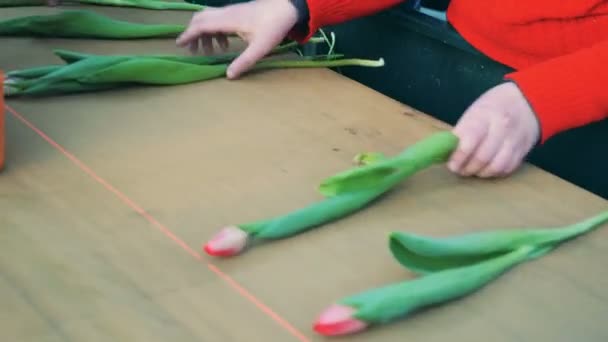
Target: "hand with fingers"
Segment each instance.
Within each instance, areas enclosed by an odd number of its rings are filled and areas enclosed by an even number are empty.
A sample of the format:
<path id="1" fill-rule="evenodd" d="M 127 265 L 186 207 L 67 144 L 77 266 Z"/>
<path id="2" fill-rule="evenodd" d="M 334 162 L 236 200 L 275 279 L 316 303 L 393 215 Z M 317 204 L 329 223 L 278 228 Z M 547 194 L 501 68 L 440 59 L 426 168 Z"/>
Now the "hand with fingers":
<path id="1" fill-rule="evenodd" d="M 459 144 L 457 149 L 452 155 L 448 163 L 448 168 L 453 172 L 463 176 L 476 176 L 484 178 L 497 177 L 504 177 L 513 173 L 522 163 L 524 159 L 538 141 L 540 134 L 540 127 L 535 114 L 522 93 L 514 83 L 508 82 L 499 85 L 489 90 L 476 100 L 464 113 L 452 131 L 459 137 Z"/>
<path id="2" fill-rule="evenodd" d="M 194 15 L 186 30 L 177 39 L 178 46 L 187 47 L 194 53 L 202 49 L 206 53 L 213 53 L 213 40 L 215 39 L 220 47 L 225 50 L 228 46 L 227 34 L 237 34 L 248 44 L 246 49 L 232 62 L 227 71 L 227 77 L 231 79 L 237 78 L 243 73 L 247 71 L 258 61 L 266 55 L 283 40 L 294 27 L 298 20 L 298 11 L 290 0 L 253 0 L 248 2 L 231 5 L 219 8 L 208 8 Z"/>

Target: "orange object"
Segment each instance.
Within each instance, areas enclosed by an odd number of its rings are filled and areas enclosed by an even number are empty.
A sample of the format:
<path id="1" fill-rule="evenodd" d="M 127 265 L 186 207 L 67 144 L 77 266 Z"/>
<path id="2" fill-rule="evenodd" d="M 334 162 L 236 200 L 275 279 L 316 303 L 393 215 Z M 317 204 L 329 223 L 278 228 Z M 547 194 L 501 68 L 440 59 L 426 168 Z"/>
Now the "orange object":
<path id="1" fill-rule="evenodd" d="M 4 92 L 4 74 L 0 69 L 0 85 L 3 85 L 0 88 L 0 172 L 4 168 L 5 158 L 5 115 Z"/>

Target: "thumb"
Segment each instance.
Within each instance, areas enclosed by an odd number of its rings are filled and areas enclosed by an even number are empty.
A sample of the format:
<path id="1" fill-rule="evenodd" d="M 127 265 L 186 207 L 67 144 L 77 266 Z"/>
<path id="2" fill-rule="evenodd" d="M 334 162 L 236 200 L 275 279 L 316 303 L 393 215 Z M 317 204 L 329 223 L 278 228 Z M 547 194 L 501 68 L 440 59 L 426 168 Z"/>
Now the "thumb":
<path id="1" fill-rule="evenodd" d="M 267 36 L 262 39 L 252 39 L 251 43 L 247 47 L 230 65 L 227 71 L 227 78 L 232 79 L 238 78 L 242 74 L 252 68 L 258 61 L 266 56 L 280 41 L 280 39 L 272 39 Z"/>
<path id="2" fill-rule="evenodd" d="M 468 162 L 487 135 L 488 131 L 488 122 L 480 118 L 477 116 L 474 108 L 465 112 L 452 131 L 459 138 L 458 147 L 451 155 L 447 166 L 452 172 L 459 173 Z"/>

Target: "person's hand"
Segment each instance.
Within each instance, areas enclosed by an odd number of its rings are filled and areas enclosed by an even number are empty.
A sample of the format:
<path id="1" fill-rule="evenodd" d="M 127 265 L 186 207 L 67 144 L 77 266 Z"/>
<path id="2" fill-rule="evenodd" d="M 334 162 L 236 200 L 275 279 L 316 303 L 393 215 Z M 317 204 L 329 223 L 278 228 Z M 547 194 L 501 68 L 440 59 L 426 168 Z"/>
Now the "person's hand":
<path id="1" fill-rule="evenodd" d="M 266 55 L 283 40 L 296 23 L 298 15 L 295 6 L 288 0 L 254 0 L 249 2 L 232 5 L 220 8 L 209 8 L 195 14 L 187 28 L 177 39 L 178 46 L 189 47 L 193 53 L 197 52 L 201 46 L 206 53 L 211 53 L 213 49 L 213 37 L 223 49 L 227 49 L 228 45 L 226 34 L 236 33 L 249 44 L 247 48 L 232 62 L 227 71 L 227 78 L 235 78 L 247 71 L 258 61 Z"/>
<path id="2" fill-rule="evenodd" d="M 540 129 L 536 116 L 522 93 L 514 83 L 508 82 L 499 85 L 489 90 L 476 100 L 464 113 L 452 131 L 459 137 L 459 143 L 457 148 L 450 158 L 448 168 L 453 172 L 462 176 L 495 177 L 502 177 L 510 175 L 520 166 L 527 155 L 539 139 Z"/>

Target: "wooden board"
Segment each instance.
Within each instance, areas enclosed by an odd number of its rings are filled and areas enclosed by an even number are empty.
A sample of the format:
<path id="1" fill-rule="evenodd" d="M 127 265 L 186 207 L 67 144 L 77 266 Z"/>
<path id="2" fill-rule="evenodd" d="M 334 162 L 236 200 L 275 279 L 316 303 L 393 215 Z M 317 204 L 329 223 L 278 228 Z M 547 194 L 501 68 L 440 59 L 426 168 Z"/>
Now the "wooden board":
<path id="1" fill-rule="evenodd" d="M 416 175 L 370 209 L 297 237 L 261 246 L 231 260 L 214 260 L 201 253 L 201 245 L 222 226 L 281 214 L 321 198 L 314 190 L 321 179 L 351 166 L 351 158 L 360 151 L 380 151 L 392 154 L 445 125 L 328 70 L 281 70 L 255 74 L 236 82 L 223 79 L 184 86 L 136 89 L 40 99 L 14 99 L 7 101 L 7 165 L 0 177 L 1 234 L 0 285 L 0 329 L 5 340 L 23 341 L 326 341 L 313 333 L 310 326 L 320 312 L 334 300 L 365 289 L 413 277 L 394 262 L 387 249 L 387 232 L 395 230 L 441 235 L 493 228 L 560 225 L 572 222 L 606 209 L 608 202 L 528 165 L 507 180 L 489 181 L 457 178 L 440 165 Z M 604 229 L 567 244 L 543 259 L 519 267 L 474 296 L 345 340 L 352 341 L 573 341 L 578 338 L 588 342 L 608 340 L 608 306 L 606 262 L 608 230 Z M 55 63 L 51 49 L 60 48 L 99 53 L 178 52 L 172 40 L 122 41 L 47 40 L 1 38 L 0 68 L 4 70 Z M 149 22 L 188 22 L 189 13 L 89 7 L 121 18 Z M 57 11 L 51 8 L 3 9 L 0 17 Z"/>

